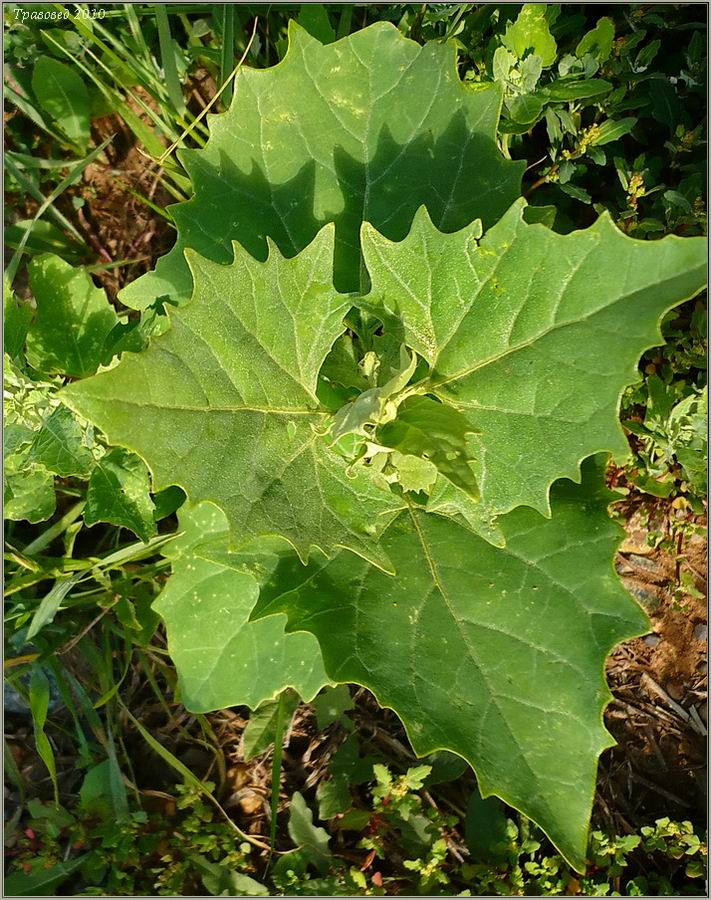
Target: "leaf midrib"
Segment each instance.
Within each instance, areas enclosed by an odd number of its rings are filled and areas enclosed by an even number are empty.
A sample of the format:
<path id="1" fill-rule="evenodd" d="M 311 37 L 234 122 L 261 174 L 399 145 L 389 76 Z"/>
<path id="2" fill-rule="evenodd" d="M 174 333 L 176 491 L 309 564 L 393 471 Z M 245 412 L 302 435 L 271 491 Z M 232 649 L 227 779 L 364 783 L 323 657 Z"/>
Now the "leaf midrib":
<path id="1" fill-rule="evenodd" d="M 449 613 L 459 632 L 469 654 L 487 687 L 490 700 L 497 708 L 502 721 L 505 725 L 519 750 L 520 759 L 527 769 L 533 782 L 539 784 L 536 774 L 529 764 L 518 739 L 511 729 L 498 701 L 498 696 L 492 689 L 489 684 L 484 667 L 480 663 L 476 650 L 461 624 L 438 572 L 438 568 L 424 534 L 417 519 L 416 513 L 411 503 L 408 503 L 408 511 L 424 555 L 434 583 L 445 603 Z M 543 796 L 543 802 L 547 805 L 547 800 Z"/>
<path id="2" fill-rule="evenodd" d="M 169 403 L 142 402 L 124 398 L 118 399 L 113 397 L 112 402 L 121 405 L 135 406 L 144 408 L 179 412 L 183 411 L 207 413 L 232 412 L 255 412 L 265 414 L 283 415 L 287 416 L 298 415 L 317 417 L 324 417 L 330 414 L 330 411 L 320 407 L 315 409 L 262 407 L 253 405 L 236 406 L 184 405 Z M 105 398 L 94 397 L 94 399 L 103 401 Z"/>

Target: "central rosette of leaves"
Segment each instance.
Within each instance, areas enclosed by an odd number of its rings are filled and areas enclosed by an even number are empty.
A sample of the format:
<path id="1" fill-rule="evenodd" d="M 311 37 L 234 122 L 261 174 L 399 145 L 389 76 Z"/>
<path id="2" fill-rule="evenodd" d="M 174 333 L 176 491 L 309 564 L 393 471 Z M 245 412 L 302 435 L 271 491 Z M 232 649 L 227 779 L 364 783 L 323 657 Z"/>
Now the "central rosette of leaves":
<path id="1" fill-rule="evenodd" d="M 473 501 L 478 501 L 479 493 L 472 465 L 473 451 L 469 438 L 474 430 L 458 410 L 428 394 L 429 368 L 421 358 L 388 334 L 387 325 L 383 326 L 364 311 L 354 317 L 358 322 L 337 340 L 323 367 L 321 374 L 321 398 L 326 403 L 342 403 L 334 417 L 329 430 L 334 450 L 353 466 L 364 465 L 381 474 L 397 493 L 412 493 L 414 500 L 426 502 L 439 477 L 447 479 Z"/>

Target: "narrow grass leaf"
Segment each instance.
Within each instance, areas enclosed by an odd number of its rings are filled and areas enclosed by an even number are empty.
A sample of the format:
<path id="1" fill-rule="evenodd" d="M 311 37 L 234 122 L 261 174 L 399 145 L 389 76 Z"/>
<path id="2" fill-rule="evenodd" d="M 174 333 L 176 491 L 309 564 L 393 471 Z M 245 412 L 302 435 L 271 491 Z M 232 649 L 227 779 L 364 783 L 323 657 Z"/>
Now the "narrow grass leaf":
<path id="1" fill-rule="evenodd" d="M 47 718 L 50 696 L 50 685 L 44 670 L 37 664 L 33 668 L 30 680 L 29 695 L 30 708 L 33 721 L 35 744 L 38 752 L 50 775 L 53 787 L 55 805 L 59 806 L 59 792 L 57 778 L 55 755 L 49 740 L 44 730 Z"/>
<path id="2" fill-rule="evenodd" d="M 104 141 L 93 151 L 80 162 L 75 165 L 67 175 L 59 183 L 39 207 L 31 223 L 25 232 L 6 270 L 6 276 L 11 286 L 17 273 L 24 248 L 31 233 L 33 225 L 65 190 L 79 179 L 87 167 L 102 154 L 104 150 L 113 139 L 113 135 Z"/>
<path id="3" fill-rule="evenodd" d="M 224 4 L 222 8 L 222 35 L 223 39 L 221 55 L 221 84 L 225 86 L 223 94 L 223 103 L 225 107 L 229 107 L 232 97 L 233 86 L 231 82 L 227 83 L 233 67 L 235 46 L 234 39 L 234 28 L 235 8 L 233 4 Z"/>
<path id="4" fill-rule="evenodd" d="M 34 615 L 27 634 L 27 640 L 31 641 L 46 625 L 52 622 L 64 599 L 71 590 L 83 577 L 83 573 L 78 573 L 62 580 L 58 580 L 41 602 Z"/>
<path id="5" fill-rule="evenodd" d="M 165 4 L 156 4 L 155 9 L 156 20 L 158 31 L 162 67 L 169 98 L 175 109 L 181 116 L 185 116 L 187 112 L 183 96 L 182 88 L 176 66 L 174 41 L 171 36 L 169 20 Z M 224 9 L 233 9 L 230 5 L 226 4 Z"/>

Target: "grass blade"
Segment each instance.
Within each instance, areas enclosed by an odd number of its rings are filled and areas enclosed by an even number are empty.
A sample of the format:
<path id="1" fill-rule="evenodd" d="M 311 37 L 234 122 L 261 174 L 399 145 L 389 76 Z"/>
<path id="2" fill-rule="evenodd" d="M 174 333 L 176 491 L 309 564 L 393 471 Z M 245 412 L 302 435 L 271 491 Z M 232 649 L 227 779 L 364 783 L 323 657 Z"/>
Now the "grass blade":
<path id="1" fill-rule="evenodd" d="M 46 199 L 42 193 L 22 171 L 8 153 L 5 158 L 6 168 L 9 173 L 13 176 L 23 190 L 40 203 L 43 203 Z M 86 244 L 81 235 L 71 222 L 58 210 L 50 203 L 47 209 L 48 217 L 53 219 L 59 227 L 67 231 L 84 249 L 88 249 Z"/>
<path id="2" fill-rule="evenodd" d="M 233 4 L 224 4 L 223 8 L 222 27 L 222 34 L 223 40 L 221 62 L 221 82 L 227 86 L 224 91 L 223 102 L 226 108 L 229 106 L 232 98 L 232 82 L 227 83 L 233 66 L 235 45 L 234 34 L 234 25 L 235 9 Z"/>
<path id="3" fill-rule="evenodd" d="M 272 853 L 275 849 L 277 826 L 277 817 L 279 797 L 284 734 L 285 714 L 285 690 L 279 696 L 275 720 L 275 732 L 271 774 L 271 812 L 270 835 L 270 846 Z"/>
<path id="4" fill-rule="evenodd" d="M 182 91 L 182 86 L 179 79 L 175 61 L 174 44 L 171 36 L 169 20 L 164 4 L 156 4 L 155 11 L 158 33 L 162 67 L 169 99 L 181 117 L 185 116 L 187 112 Z"/>
<path id="5" fill-rule="evenodd" d="M 34 729 L 35 746 L 50 775 L 53 787 L 55 805 L 59 807 L 59 795 L 54 752 L 47 736 L 44 730 L 49 706 L 50 693 L 49 682 L 43 669 L 38 665 L 33 668 L 30 681 L 29 694 L 29 700 Z"/>
<path id="6" fill-rule="evenodd" d="M 109 780 L 113 809 L 119 822 L 129 818 L 129 811 L 128 800 L 123 777 L 118 762 L 114 741 L 113 734 L 110 723 L 107 718 L 107 743 L 106 747 L 109 763 Z"/>
<path id="7" fill-rule="evenodd" d="M 20 801 L 23 805 L 25 801 L 25 788 L 23 779 L 18 767 L 14 756 L 6 739 L 4 737 L 4 770 L 7 777 L 16 787 L 20 796 Z"/>
<path id="8" fill-rule="evenodd" d="M 33 617 L 27 633 L 27 641 L 29 641 L 40 632 L 42 628 L 53 620 L 60 607 L 62 602 L 72 588 L 83 577 L 83 573 L 78 573 L 63 580 L 57 580 L 49 592 L 42 600 Z"/>
<path id="9" fill-rule="evenodd" d="M 230 818 L 219 802 L 205 786 L 202 781 L 198 778 L 176 757 L 145 729 L 119 697 L 117 698 L 125 714 L 129 718 L 146 742 L 169 766 L 182 775 L 186 782 L 201 794 L 218 809 L 235 832 L 244 840 L 263 849 L 269 849 L 269 846 L 253 836 L 245 833 Z"/>
<path id="10" fill-rule="evenodd" d="M 33 224 L 42 216 L 49 207 L 65 190 L 79 179 L 88 165 L 98 158 L 113 139 L 113 134 L 83 160 L 75 165 L 67 175 L 59 183 L 38 209 L 30 225 L 25 232 L 5 272 L 10 287 L 16 276 L 24 249 L 31 233 Z"/>
<path id="11" fill-rule="evenodd" d="M 33 541 L 24 548 L 23 552 L 26 557 L 30 557 L 41 552 L 57 537 L 63 533 L 81 514 L 86 502 L 82 500 L 70 508 L 64 516 L 44 531 Z"/>

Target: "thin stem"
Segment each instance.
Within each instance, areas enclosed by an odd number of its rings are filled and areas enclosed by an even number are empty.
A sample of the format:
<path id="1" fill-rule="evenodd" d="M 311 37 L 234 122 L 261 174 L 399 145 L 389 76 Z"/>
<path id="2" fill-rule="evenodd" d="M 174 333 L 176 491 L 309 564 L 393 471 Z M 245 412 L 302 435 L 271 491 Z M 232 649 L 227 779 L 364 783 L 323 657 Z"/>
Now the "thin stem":
<path id="1" fill-rule="evenodd" d="M 278 804 L 279 800 L 284 732 L 285 693 L 283 690 L 279 696 L 275 719 L 275 729 L 274 748 L 272 762 L 271 807 L 270 846 L 272 854 L 274 852 L 276 843 L 277 821 Z"/>

